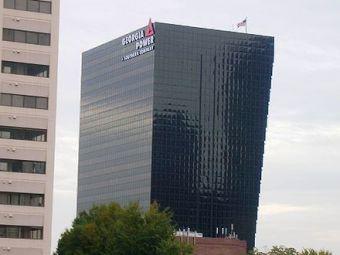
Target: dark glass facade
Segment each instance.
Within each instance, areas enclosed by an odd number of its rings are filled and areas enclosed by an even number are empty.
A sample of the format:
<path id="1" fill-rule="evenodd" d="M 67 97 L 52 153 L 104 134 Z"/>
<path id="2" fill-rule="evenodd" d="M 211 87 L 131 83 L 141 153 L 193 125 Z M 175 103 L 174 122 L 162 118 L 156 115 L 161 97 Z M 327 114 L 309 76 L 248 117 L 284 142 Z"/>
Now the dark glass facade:
<path id="1" fill-rule="evenodd" d="M 87 209 L 96 203 L 106 203 L 115 201 L 126 204 L 132 201 L 139 201 L 146 207 L 150 204 L 151 179 L 153 100 L 153 86 L 154 58 L 153 53 L 143 55 L 130 61 L 122 62 L 121 57 L 134 49 L 134 45 L 123 47 L 120 40 L 113 41 L 87 52 L 83 56 L 82 74 L 79 161 L 78 194 L 78 212 Z"/>
<path id="2" fill-rule="evenodd" d="M 216 236 L 216 228 L 229 228 L 232 224 L 241 239 L 247 240 L 250 248 L 254 246 L 265 138 L 274 51 L 274 39 L 270 37 L 180 26 L 160 23 L 155 23 L 155 50 L 126 61 L 120 59 L 133 50 L 134 45 L 123 46 L 120 38 L 85 53 L 83 60 L 82 99 L 80 138 L 78 211 L 88 209 L 92 204 L 116 201 L 125 203 L 138 200 L 146 207 L 151 201 L 158 201 L 162 207 L 171 207 L 178 227 L 189 227 L 212 237 Z"/>

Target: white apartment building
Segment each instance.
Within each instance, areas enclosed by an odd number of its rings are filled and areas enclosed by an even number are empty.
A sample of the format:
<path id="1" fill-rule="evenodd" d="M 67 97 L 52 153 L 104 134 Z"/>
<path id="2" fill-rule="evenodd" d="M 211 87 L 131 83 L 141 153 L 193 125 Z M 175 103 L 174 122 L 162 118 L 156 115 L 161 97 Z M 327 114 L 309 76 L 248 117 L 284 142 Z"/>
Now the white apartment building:
<path id="1" fill-rule="evenodd" d="M 0 57 L 1 64 L 0 81 L 0 255 L 51 255 L 51 233 L 54 161 L 56 107 L 59 17 L 59 0 L 0 0 L 0 20 L 1 24 Z"/>

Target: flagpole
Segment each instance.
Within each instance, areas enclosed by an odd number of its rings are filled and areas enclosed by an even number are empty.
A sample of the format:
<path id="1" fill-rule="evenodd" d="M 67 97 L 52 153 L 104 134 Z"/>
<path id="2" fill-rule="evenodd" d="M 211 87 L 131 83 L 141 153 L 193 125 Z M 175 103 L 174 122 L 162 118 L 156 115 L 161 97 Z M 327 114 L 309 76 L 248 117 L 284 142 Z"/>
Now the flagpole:
<path id="1" fill-rule="evenodd" d="M 245 30 L 246 28 L 246 33 L 248 33 L 248 17 L 246 17 L 246 23 Z"/>

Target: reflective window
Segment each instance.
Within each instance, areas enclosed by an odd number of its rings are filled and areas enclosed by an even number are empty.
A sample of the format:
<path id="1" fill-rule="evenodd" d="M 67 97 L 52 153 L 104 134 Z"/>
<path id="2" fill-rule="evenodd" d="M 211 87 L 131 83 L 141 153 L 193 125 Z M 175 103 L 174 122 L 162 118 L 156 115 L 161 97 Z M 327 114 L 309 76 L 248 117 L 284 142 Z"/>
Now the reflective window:
<path id="1" fill-rule="evenodd" d="M 8 66 L 3 66 L 2 71 L 3 73 L 10 74 L 12 71 L 12 66 L 6 65 Z"/>
<path id="2" fill-rule="evenodd" d="M 39 207 L 43 207 L 44 205 L 44 195 L 42 194 L 36 194 L 22 193 L 0 192 L 0 204 L 9 205 L 24 206 Z"/>
<path id="3" fill-rule="evenodd" d="M 38 33 L 32 32 L 26 32 L 26 42 L 29 44 L 38 44 L 39 40 L 39 38 Z"/>
<path id="4" fill-rule="evenodd" d="M 0 138 L 3 139 L 10 139 L 11 138 L 11 134 L 10 131 L 2 130 L 0 130 Z"/>
<path id="5" fill-rule="evenodd" d="M 50 14 L 51 12 L 51 4 L 53 4 L 49 1 L 31 0 L 4 0 L 4 8 L 14 9 L 26 11 L 37 12 L 45 13 Z"/>
<path id="6" fill-rule="evenodd" d="M 37 194 L 35 195 L 31 195 L 30 198 L 30 205 L 33 206 L 43 207 L 44 205 L 44 195 L 41 195 Z"/>
<path id="7" fill-rule="evenodd" d="M 50 45 L 50 34 L 43 33 L 39 33 L 39 45 L 43 45 L 48 46 Z"/>
<path id="8" fill-rule="evenodd" d="M 40 12 L 50 14 L 51 12 L 51 2 L 41 1 L 40 2 Z"/>
<path id="9" fill-rule="evenodd" d="M 12 74 L 23 75 L 41 77 L 48 78 L 49 76 L 49 66 L 44 65 L 30 64 L 26 63 L 22 63 L 6 61 L 2 61 L 2 72 L 8 74 Z"/>
<path id="10" fill-rule="evenodd" d="M 31 239 L 42 240 L 43 238 L 43 228 L 41 227 L 20 226 L 16 226 L 0 225 L 0 238 L 4 238 L 21 239 Z"/>
<path id="11" fill-rule="evenodd" d="M 9 200 L 7 194 L 3 193 L 0 193 L 0 204 L 8 204 L 9 202 Z"/>
<path id="12" fill-rule="evenodd" d="M 17 30 L 18 31 L 14 31 L 14 41 L 16 42 L 25 43 L 26 41 L 26 33 L 25 31 Z"/>
<path id="13" fill-rule="evenodd" d="M 47 173 L 46 172 L 46 162 L 28 161 L 17 160 L 5 159 L 0 159 L 0 171 L 12 172 L 21 173 L 43 174 Z"/>
<path id="14" fill-rule="evenodd" d="M 48 99 L 46 98 L 41 97 L 37 97 L 36 100 L 36 108 L 39 109 L 48 109 Z"/>
<path id="15" fill-rule="evenodd" d="M 15 107 L 24 107 L 24 96 L 20 95 L 12 95 L 12 106 Z"/>
<path id="16" fill-rule="evenodd" d="M 12 238 L 16 238 L 20 236 L 20 228 L 13 226 L 7 226 L 7 231 L 6 236 L 3 237 Z M 0 226 L 0 230 L 2 228 L 1 224 Z"/>
<path id="17" fill-rule="evenodd" d="M 0 138 L 5 139 L 23 140 L 32 141 L 46 142 L 47 140 L 47 132 L 46 130 L 28 129 L 22 128 L 8 127 L 0 126 Z"/>
<path id="18" fill-rule="evenodd" d="M 7 171 L 8 167 L 8 162 L 1 162 L 0 160 L 0 171 Z"/>
<path id="19" fill-rule="evenodd" d="M 18 107 L 29 108 L 44 109 L 48 109 L 48 98 L 43 97 L 29 96 L 10 94 L 8 94 L 0 93 L 0 105 L 7 106 Z"/>
<path id="20" fill-rule="evenodd" d="M 7 106 L 11 106 L 12 104 L 12 96 L 9 94 L 0 94 L 0 105 Z"/>
<path id="21" fill-rule="evenodd" d="M 43 77 L 48 77 L 48 68 L 45 67 L 47 66 L 35 65 L 30 65 L 27 67 L 27 71 L 28 75 L 32 76 Z"/>
<path id="22" fill-rule="evenodd" d="M 39 1 L 35 0 L 28 0 L 27 10 L 30 11 L 35 12 L 39 12 Z"/>
<path id="23" fill-rule="evenodd" d="M 22 164 L 22 171 L 25 173 L 33 173 L 34 171 L 34 162 L 28 161 L 24 162 Z"/>
<path id="24" fill-rule="evenodd" d="M 27 108 L 36 108 L 36 98 L 32 96 L 25 96 L 24 103 L 24 107 Z"/>
<path id="25" fill-rule="evenodd" d="M 3 30 L 3 40 L 6 41 L 20 42 L 21 43 L 34 44 L 48 46 L 50 45 L 50 34 L 46 33 L 42 33 L 30 31 L 17 30 L 5 28 Z"/>
<path id="26" fill-rule="evenodd" d="M 4 27 L 3 32 L 3 40 L 6 41 L 14 41 L 14 30 L 10 29 L 5 29 Z"/>
<path id="27" fill-rule="evenodd" d="M 25 10 L 26 12 L 27 8 L 27 0 L 15 0 L 15 9 L 21 10 Z"/>
<path id="28" fill-rule="evenodd" d="M 45 174 L 46 170 L 46 164 L 43 162 L 34 162 L 33 167 L 34 173 L 39 174 Z"/>
<path id="29" fill-rule="evenodd" d="M 15 8 L 15 0 L 4 0 L 4 8 L 8 8 L 13 9 Z"/>
<path id="30" fill-rule="evenodd" d="M 20 194 L 16 193 L 13 193 L 10 198 L 10 200 L 9 200 L 11 205 L 19 205 L 20 203 Z"/>

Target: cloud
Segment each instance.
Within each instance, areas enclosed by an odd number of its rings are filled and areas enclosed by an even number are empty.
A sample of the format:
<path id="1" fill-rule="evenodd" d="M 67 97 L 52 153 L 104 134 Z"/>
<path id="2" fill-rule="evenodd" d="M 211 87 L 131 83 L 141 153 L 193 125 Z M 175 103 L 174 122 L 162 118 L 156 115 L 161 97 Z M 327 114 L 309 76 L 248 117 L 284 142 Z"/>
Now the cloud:
<path id="1" fill-rule="evenodd" d="M 56 143 L 55 177 L 54 194 L 53 226 L 52 245 L 52 249 L 55 250 L 59 238 L 66 228 L 69 228 L 76 215 L 76 199 L 77 177 L 78 140 L 77 130 L 65 130 L 62 128 L 57 128 Z"/>
<path id="2" fill-rule="evenodd" d="M 264 205 L 260 206 L 259 211 L 259 215 L 264 216 L 268 216 L 281 214 L 294 213 L 299 213 L 308 211 L 312 210 L 312 208 L 300 206 L 291 205 L 287 204 L 267 204 L 269 205 Z"/>
<path id="3" fill-rule="evenodd" d="M 329 123 L 328 125 L 317 123 L 312 123 L 297 121 L 287 121 L 275 120 L 270 122 L 268 130 L 268 137 L 267 141 L 269 146 L 268 151 L 270 153 L 275 153 L 275 150 L 271 150 L 282 146 L 292 145 L 303 146 L 316 146 L 314 145 L 322 146 L 335 147 L 340 144 L 340 120 L 338 124 L 333 123 Z M 314 147 L 309 147 L 312 149 Z"/>
<path id="4" fill-rule="evenodd" d="M 280 2 L 269 0 L 224 1 L 220 0 L 212 0 L 208 5 L 202 0 L 147 1 L 141 4 L 131 0 L 121 1 L 98 0 L 95 5 L 91 0 L 61 1 L 60 59 L 59 72 L 57 134 L 55 179 L 55 191 L 53 241 L 54 247 L 61 232 L 72 223 L 76 208 L 79 108 L 81 53 L 85 50 L 124 34 L 146 24 L 150 16 L 157 21 L 223 29 L 231 29 L 235 23 L 248 16 L 250 33 L 274 35 L 276 39 L 276 52 L 264 166 L 258 227 L 257 242 L 259 246 L 278 244 L 299 247 L 316 247 L 332 249 L 335 254 L 340 254 L 340 223 L 338 219 L 340 214 L 339 198 L 340 194 L 339 182 L 340 178 L 339 156 L 340 144 L 340 52 L 339 48 L 340 38 L 336 25 L 340 22 L 339 10 L 340 2 L 336 0 L 323 1 L 311 0 L 289 0 Z"/>

